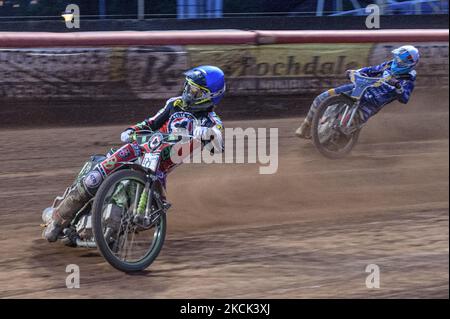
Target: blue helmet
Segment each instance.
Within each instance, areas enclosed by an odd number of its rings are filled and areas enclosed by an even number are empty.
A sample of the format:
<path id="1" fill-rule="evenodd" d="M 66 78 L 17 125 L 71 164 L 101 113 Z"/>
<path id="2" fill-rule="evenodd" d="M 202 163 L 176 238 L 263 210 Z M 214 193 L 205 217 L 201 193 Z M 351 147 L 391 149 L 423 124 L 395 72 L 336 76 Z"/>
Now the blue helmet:
<path id="1" fill-rule="evenodd" d="M 393 50 L 392 52 L 394 56 L 392 61 L 391 68 L 392 72 L 396 75 L 405 74 L 410 72 L 417 64 L 419 62 L 420 56 L 418 49 L 411 45 L 406 45 Z"/>
<path id="2" fill-rule="evenodd" d="M 193 111 L 205 111 L 213 106 L 218 104 L 222 98 L 226 90 L 225 79 L 223 71 L 219 67 L 204 65 L 206 66 L 199 66 L 185 72 L 184 74 L 186 77 L 182 97 L 185 107 Z"/>

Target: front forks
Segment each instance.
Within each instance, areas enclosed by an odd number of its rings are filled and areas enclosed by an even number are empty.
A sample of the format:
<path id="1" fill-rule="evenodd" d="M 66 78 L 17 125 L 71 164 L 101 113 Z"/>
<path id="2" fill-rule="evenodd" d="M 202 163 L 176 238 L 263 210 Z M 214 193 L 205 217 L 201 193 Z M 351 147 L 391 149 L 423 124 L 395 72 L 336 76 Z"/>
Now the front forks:
<path id="1" fill-rule="evenodd" d="M 359 101 L 352 106 L 350 106 L 346 105 L 346 107 L 339 121 L 337 128 L 340 132 L 346 135 L 350 135 L 354 133 L 354 132 L 362 127 L 362 124 L 356 123 L 354 123 L 355 117 L 357 114 L 359 107 Z"/>
<path id="2" fill-rule="evenodd" d="M 158 219 L 160 215 L 166 213 L 169 208 L 170 208 L 170 204 L 162 200 L 160 193 L 155 192 L 156 178 L 150 177 L 145 186 L 139 198 L 138 205 L 134 218 L 134 222 L 146 228 L 151 227 Z M 154 201 L 155 206 L 151 205 Z"/>

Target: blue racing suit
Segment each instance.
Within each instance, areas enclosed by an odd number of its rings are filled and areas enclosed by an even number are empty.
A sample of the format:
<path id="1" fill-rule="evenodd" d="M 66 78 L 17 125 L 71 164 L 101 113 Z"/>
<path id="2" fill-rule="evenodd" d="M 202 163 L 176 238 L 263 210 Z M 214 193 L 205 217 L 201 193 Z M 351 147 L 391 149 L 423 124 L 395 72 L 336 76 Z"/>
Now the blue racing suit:
<path id="1" fill-rule="evenodd" d="M 394 86 L 386 85 L 382 85 L 378 87 L 372 87 L 367 90 L 361 101 L 360 108 L 361 121 L 365 122 L 371 117 L 377 113 L 386 105 L 396 100 L 404 104 L 408 103 L 413 90 L 414 90 L 416 77 L 416 71 L 413 70 L 406 74 L 398 75 L 394 76 L 400 85 L 400 89 L 395 88 Z M 350 83 L 322 93 L 314 100 L 308 113 L 306 120 L 308 123 L 312 123 L 313 116 L 319 105 L 327 98 L 331 96 L 343 93 L 350 94 L 354 87 L 354 84 Z M 379 65 L 366 67 L 365 67 L 357 71 L 370 77 L 383 77 L 387 72 L 391 73 L 391 68 L 392 60 Z"/>

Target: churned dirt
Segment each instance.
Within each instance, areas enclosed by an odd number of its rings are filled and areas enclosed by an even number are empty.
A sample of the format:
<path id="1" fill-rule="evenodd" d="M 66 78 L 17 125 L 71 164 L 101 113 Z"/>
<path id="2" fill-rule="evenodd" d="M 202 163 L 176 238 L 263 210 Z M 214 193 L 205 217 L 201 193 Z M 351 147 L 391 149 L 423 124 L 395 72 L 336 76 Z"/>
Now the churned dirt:
<path id="1" fill-rule="evenodd" d="M 85 159 L 93 153 L 101 153 L 118 144 L 120 131 L 127 125 L 58 128 L 0 129 L 0 143 L 2 147 L 2 165 L 0 169 L 0 298 L 63 298 L 72 297 L 109 298 L 374 298 L 378 297 L 449 298 L 449 146 L 448 93 L 442 93 L 427 102 L 419 95 L 415 103 L 406 106 L 393 104 L 374 118 L 363 131 L 360 142 L 348 158 L 334 161 L 320 157 L 310 142 L 295 138 L 294 133 L 301 118 L 225 122 L 227 127 L 270 127 L 279 129 L 278 171 L 271 175 L 259 175 L 260 164 L 185 164 L 169 176 L 168 194 L 173 206 L 168 215 L 168 231 L 166 243 L 159 257 L 146 271 L 137 275 L 129 275 L 116 271 L 106 263 L 95 249 L 69 248 L 58 243 L 50 244 L 41 239 L 41 212 L 72 180 Z M 79 264 L 81 273 L 81 288 L 68 290 L 65 284 L 67 264 Z M 380 289 L 366 288 L 366 267 L 374 263 L 380 268 Z"/>

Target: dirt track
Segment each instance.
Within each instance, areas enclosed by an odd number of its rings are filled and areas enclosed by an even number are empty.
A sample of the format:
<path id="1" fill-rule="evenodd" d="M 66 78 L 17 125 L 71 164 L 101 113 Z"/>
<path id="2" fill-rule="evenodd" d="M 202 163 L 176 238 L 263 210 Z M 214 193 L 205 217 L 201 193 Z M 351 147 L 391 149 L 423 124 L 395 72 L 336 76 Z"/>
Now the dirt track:
<path id="1" fill-rule="evenodd" d="M 116 272 L 93 250 L 67 248 L 59 244 L 49 244 L 40 238 L 40 212 L 72 179 L 85 158 L 115 145 L 123 126 L 18 130 L 0 130 L 3 164 L 0 174 L 0 297 L 26 298 L 33 297 L 207 298 L 258 297 L 278 298 L 341 297 L 428 297 L 449 298 L 449 193 L 448 95 L 444 95 L 432 112 L 424 112 L 424 104 L 392 107 L 376 117 L 363 132 L 360 143 L 348 159 L 332 162 L 319 156 L 308 142 L 298 140 L 292 135 L 300 119 L 232 122 L 226 126 L 279 127 L 279 171 L 273 175 L 260 175 L 256 164 L 186 165 L 177 169 L 169 178 L 169 196 L 174 206 L 169 213 L 169 229 L 166 244 L 156 262 L 143 274 L 131 276 Z M 68 290 L 65 286 L 65 266 L 71 262 L 81 267 L 81 288 Z M 378 264 L 381 272 L 381 289 L 367 289 L 365 267 L 369 264 Z"/>

